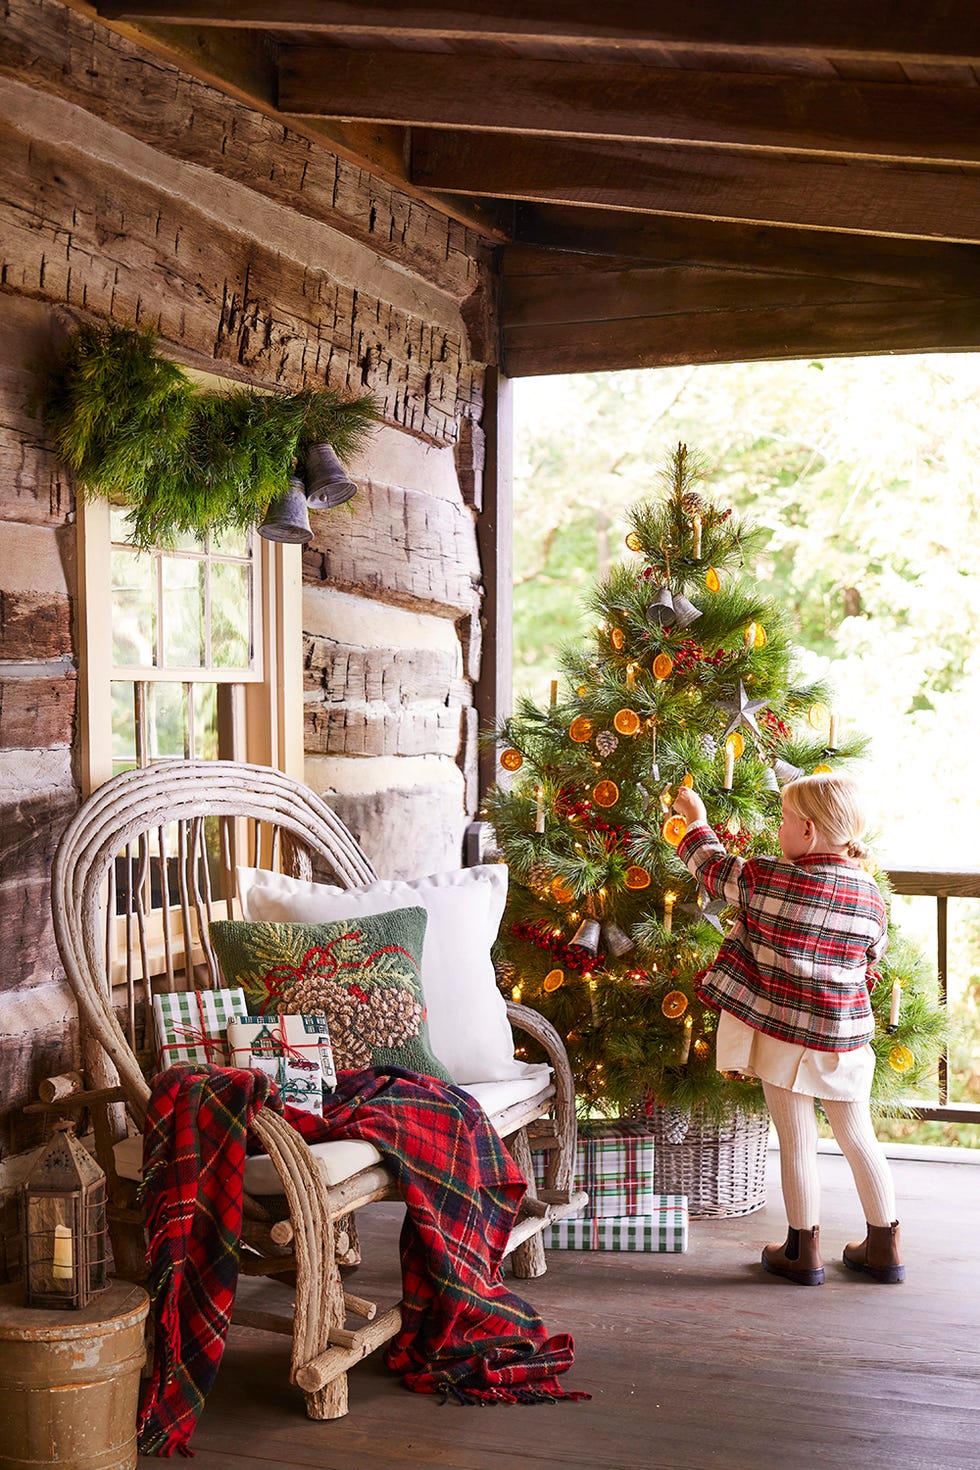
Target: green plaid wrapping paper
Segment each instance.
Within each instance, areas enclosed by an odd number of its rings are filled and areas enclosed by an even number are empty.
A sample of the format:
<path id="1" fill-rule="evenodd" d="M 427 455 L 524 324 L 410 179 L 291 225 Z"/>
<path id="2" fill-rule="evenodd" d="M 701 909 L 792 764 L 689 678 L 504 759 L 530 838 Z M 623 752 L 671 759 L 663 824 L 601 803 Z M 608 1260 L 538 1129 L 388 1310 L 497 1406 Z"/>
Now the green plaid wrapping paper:
<path id="1" fill-rule="evenodd" d="M 606 1122 L 587 1122 L 580 1125 L 572 1189 L 587 1191 L 590 1200 L 581 1218 L 647 1216 L 654 1210 L 654 1139 L 647 1131 L 647 1124 L 619 1118 Z M 546 1155 L 538 1153 L 533 1156 L 535 1176 L 538 1185 L 543 1186 Z"/>
<path id="2" fill-rule="evenodd" d="M 246 1015 L 247 1007 L 243 988 L 236 987 L 231 989 L 162 993 L 154 995 L 153 1004 L 159 1065 L 162 1072 L 180 1061 L 207 1063 L 218 1066 L 229 1066 L 229 1055 L 226 1034 L 228 1023 L 232 1018 Z"/>
<path id="3" fill-rule="evenodd" d="M 579 1217 L 554 1222 L 541 1233 L 546 1248 L 577 1250 L 604 1250 L 622 1252 L 684 1253 L 688 1248 L 688 1197 L 683 1195 L 654 1195 L 654 1207 L 648 1214 L 640 1216 L 591 1218 Z"/>

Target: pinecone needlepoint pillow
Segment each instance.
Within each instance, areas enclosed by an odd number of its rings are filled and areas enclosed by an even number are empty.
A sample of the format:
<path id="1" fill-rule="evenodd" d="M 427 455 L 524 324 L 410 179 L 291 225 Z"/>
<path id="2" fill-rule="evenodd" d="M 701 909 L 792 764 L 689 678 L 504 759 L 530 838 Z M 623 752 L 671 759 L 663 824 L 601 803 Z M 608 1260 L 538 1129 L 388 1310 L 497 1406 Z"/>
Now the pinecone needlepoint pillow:
<path id="1" fill-rule="evenodd" d="M 244 988 L 249 1014 L 263 1015 L 325 1012 L 337 1071 L 399 1067 L 451 1083 L 452 1077 L 431 1050 L 420 976 L 420 965 L 427 918 L 425 908 L 416 907 L 322 924 L 231 921 L 215 921 L 209 931 L 226 984 Z"/>

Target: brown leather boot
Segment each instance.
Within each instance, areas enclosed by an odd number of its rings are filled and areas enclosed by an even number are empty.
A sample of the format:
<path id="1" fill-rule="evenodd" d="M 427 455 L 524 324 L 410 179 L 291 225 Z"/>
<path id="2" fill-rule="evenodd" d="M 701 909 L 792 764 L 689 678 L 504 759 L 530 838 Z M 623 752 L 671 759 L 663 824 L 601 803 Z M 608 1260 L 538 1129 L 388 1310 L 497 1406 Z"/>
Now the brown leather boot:
<path id="1" fill-rule="evenodd" d="M 803 1285 L 819 1285 L 824 1283 L 824 1270 L 819 1250 L 819 1225 L 807 1230 L 799 1230 L 789 1227 L 785 1244 L 768 1244 L 762 1252 L 762 1264 L 766 1271 Z"/>
<path id="2" fill-rule="evenodd" d="M 852 1270 L 863 1272 L 879 1282 L 889 1284 L 902 1282 L 905 1278 L 905 1269 L 900 1258 L 900 1230 L 898 1221 L 894 1221 L 890 1225 L 882 1226 L 867 1225 L 867 1235 L 863 1241 L 848 1244 L 843 1251 L 843 1263 Z"/>

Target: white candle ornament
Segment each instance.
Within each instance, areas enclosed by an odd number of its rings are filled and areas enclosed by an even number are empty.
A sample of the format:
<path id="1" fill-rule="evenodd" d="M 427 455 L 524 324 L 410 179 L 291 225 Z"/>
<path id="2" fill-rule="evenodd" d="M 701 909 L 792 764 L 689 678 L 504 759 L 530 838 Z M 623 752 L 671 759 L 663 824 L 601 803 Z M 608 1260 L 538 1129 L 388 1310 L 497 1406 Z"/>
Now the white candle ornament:
<path id="1" fill-rule="evenodd" d="M 557 704 L 558 683 L 558 679 L 552 679 L 550 687 L 550 705 L 551 709 L 555 708 Z"/>
<path id="2" fill-rule="evenodd" d="M 700 559 L 701 553 L 702 522 L 700 515 L 695 515 L 692 520 L 693 532 L 693 538 L 692 557 L 696 560 Z"/>
<path id="3" fill-rule="evenodd" d="M 837 734 L 838 718 L 835 712 L 831 712 L 829 719 L 828 746 L 831 749 L 836 749 L 837 743 Z"/>
<path id="4" fill-rule="evenodd" d="M 889 1022 L 889 1027 L 897 1027 L 900 1013 L 901 995 L 901 980 L 897 976 L 892 983 Z"/>
<path id="5" fill-rule="evenodd" d="M 681 1044 L 679 1061 L 681 1065 L 687 1064 L 689 1058 L 691 1043 L 693 1024 L 692 1016 L 688 1015 L 685 1020 L 683 1036 Z"/>
<path id="6" fill-rule="evenodd" d="M 672 932 L 672 918 L 673 910 L 677 895 L 673 892 L 668 891 L 664 896 L 664 928 L 668 934 Z"/>
<path id="7" fill-rule="evenodd" d="M 733 742 L 729 739 L 726 743 L 725 750 L 725 762 L 724 789 L 731 790 L 733 785 L 735 758 L 735 750 Z"/>
<path id="8" fill-rule="evenodd" d="M 543 834 L 545 830 L 545 819 L 542 788 L 539 786 L 536 791 L 536 814 L 535 831 L 539 834 Z"/>

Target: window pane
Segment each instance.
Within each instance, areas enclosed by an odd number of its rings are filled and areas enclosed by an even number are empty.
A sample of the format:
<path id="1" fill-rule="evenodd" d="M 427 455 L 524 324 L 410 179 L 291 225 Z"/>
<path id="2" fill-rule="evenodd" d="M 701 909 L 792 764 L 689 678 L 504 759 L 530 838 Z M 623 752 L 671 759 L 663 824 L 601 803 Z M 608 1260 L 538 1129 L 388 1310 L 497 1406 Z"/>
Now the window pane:
<path id="1" fill-rule="evenodd" d="M 111 684 L 112 726 L 112 764 L 113 774 L 135 766 L 137 749 L 134 704 L 134 687 L 132 683 L 114 680 Z"/>
<path id="2" fill-rule="evenodd" d="M 214 684 L 196 683 L 192 686 L 194 705 L 194 749 L 193 754 L 196 758 L 218 759 L 217 686 Z"/>
<path id="3" fill-rule="evenodd" d="M 229 528 L 212 538 L 209 549 L 214 555 L 246 557 L 250 555 L 250 537 L 248 532 L 235 528 Z"/>
<path id="4" fill-rule="evenodd" d="M 162 561 L 164 621 L 163 666 L 170 668 L 201 668 L 205 663 L 203 608 L 203 563 L 194 559 L 163 557 Z"/>
<path id="5" fill-rule="evenodd" d="M 211 658 L 213 668 L 249 668 L 251 657 L 250 635 L 251 615 L 251 568 L 247 564 L 227 562 L 213 562 L 210 569 L 211 581 Z"/>
<path id="6" fill-rule="evenodd" d="M 119 666 L 149 668 L 155 665 L 156 636 L 157 630 L 154 567 L 152 558 L 113 548 L 111 561 L 113 611 L 112 624 L 113 663 Z"/>
<path id="7" fill-rule="evenodd" d="M 155 683 L 147 686 L 148 754 L 150 759 L 167 758 L 184 758 L 186 750 L 187 723 L 184 685 L 177 683 Z"/>

